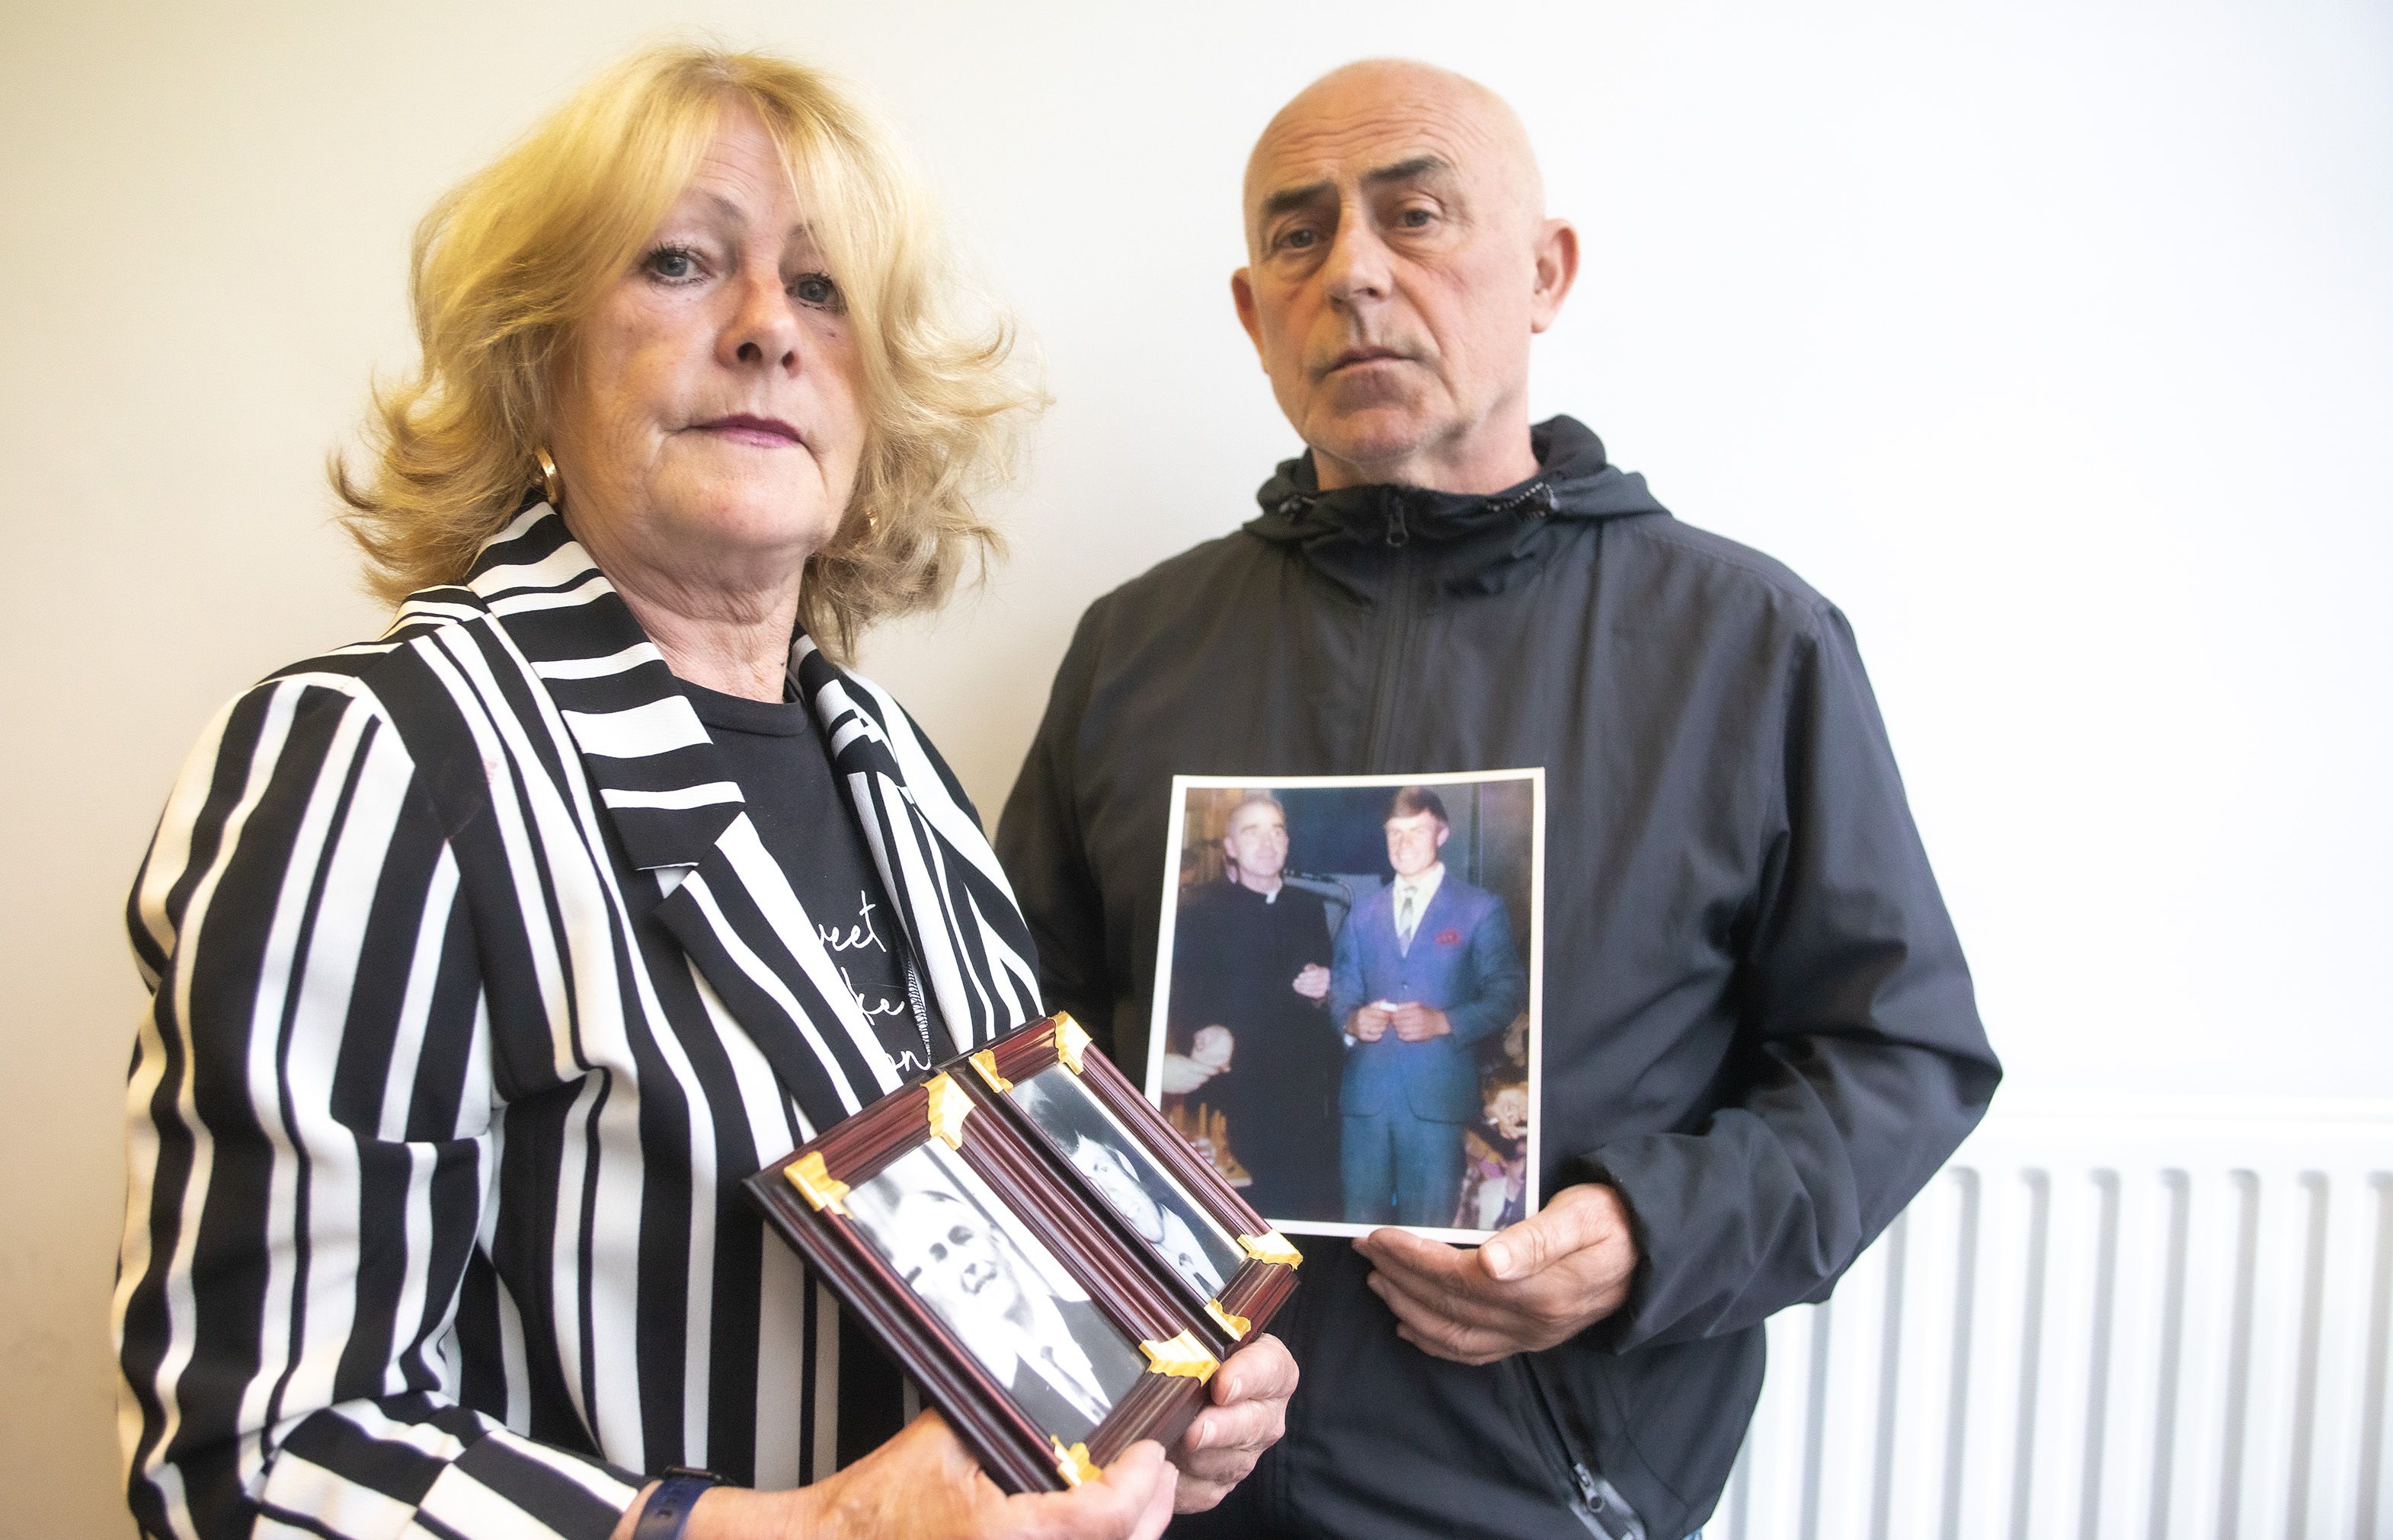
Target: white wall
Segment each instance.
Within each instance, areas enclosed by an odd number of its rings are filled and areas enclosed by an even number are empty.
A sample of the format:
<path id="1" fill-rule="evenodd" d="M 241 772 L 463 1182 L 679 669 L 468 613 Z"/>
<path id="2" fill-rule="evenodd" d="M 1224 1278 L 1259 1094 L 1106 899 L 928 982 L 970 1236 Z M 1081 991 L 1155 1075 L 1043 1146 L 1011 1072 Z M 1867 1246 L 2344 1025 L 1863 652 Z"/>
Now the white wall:
<path id="1" fill-rule="evenodd" d="M 1042 343 L 1057 403 L 1011 521 L 1018 555 L 980 599 L 874 642 L 868 664 L 916 706 L 991 812 L 1007 788 L 1074 617 L 1094 594 L 1247 516 L 1251 487 L 1291 445 L 1228 307 L 1244 149 L 1275 105 L 1320 69 L 1367 52 L 1412 53 L 1475 72 L 1521 106 L 1589 256 L 1577 295 L 1539 357 L 1538 409 L 1583 415 L 1680 516 L 1787 559 L 1853 617 L 2017 1091 L 2363 1095 L 2393 1080 L 2383 975 L 2393 851 L 2393 13 L 2372 4 L 1869 4 L 970 6 L 424 0 L 409 7 L 16 5 L 0 11 L 0 346 L 1 678 L 0 816 L 15 877 L 0 898 L 0 1048 L 18 1095 L 0 1133 L 0 1453 L 10 1533 L 116 1533 L 104 1315 L 120 1190 L 118 1090 L 139 999 L 117 910 L 175 763 L 220 699 L 279 663 L 378 628 L 328 513 L 320 459 L 354 423 L 368 369 L 404 361 L 403 251 L 421 209 L 591 67 L 660 27 L 692 21 L 834 65 L 884 104 L 914 137 L 970 252 Z"/>

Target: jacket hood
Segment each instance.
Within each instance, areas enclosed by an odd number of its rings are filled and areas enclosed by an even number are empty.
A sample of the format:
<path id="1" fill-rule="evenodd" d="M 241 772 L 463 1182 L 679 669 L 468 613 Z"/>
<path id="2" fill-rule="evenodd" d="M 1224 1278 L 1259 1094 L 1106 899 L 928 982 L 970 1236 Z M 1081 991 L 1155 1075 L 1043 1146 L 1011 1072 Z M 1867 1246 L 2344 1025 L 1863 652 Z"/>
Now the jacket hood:
<path id="1" fill-rule="evenodd" d="M 1497 593 L 1525 577 L 1551 549 L 1585 524 L 1668 513 L 1648 491 L 1643 476 L 1610 464 L 1600 438 L 1581 423 L 1563 414 L 1532 427 L 1532 446 L 1540 468 L 1534 476 L 1495 494 L 1467 494 L 1384 483 L 1320 491 L 1312 453 L 1284 462 L 1256 493 L 1263 512 L 1243 529 L 1269 543 L 1288 547 L 1341 585 L 1367 598 L 1388 555 L 1409 545 L 1445 590 L 1458 593 Z"/>

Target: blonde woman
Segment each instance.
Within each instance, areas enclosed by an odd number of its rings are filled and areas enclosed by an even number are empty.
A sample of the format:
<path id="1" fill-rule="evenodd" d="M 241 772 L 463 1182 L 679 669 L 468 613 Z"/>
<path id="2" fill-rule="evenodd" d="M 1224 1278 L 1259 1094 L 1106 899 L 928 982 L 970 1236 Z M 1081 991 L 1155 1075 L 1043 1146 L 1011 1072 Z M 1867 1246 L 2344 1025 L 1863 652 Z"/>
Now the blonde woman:
<path id="1" fill-rule="evenodd" d="M 958 326 L 921 202 L 875 128 L 818 74 L 770 57 L 669 47 L 608 71 L 426 217 L 413 259 L 421 368 L 377 398 L 378 458 L 336 482 L 398 620 L 382 638 L 284 669 L 230 704 L 209 728 L 170 799 L 128 907 L 135 949 L 155 992 L 129 1080 L 130 1194 L 116 1304 L 131 1507 L 146 1533 L 460 1536 L 1154 1535 L 1172 1510 L 1213 1503 L 1277 1434 L 1295 1370 L 1269 1338 L 1234 1356 L 1179 1451 L 1141 1445 L 1073 1493 L 1004 1499 L 933 1415 L 904 1423 L 902 1384 L 738 1201 L 737 1181 L 920 1068 L 1040 1013 L 1030 941 L 970 804 L 901 709 L 839 662 L 872 620 L 932 604 L 993 538 L 972 503 L 1034 398 L 1008 371 L 1006 334 Z"/>

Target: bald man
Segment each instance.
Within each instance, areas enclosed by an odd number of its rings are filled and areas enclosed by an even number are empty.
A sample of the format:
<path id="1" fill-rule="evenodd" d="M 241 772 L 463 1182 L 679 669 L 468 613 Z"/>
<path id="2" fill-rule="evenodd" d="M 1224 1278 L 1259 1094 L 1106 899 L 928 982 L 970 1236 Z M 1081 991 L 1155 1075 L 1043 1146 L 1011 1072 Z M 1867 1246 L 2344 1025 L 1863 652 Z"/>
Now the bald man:
<path id="1" fill-rule="evenodd" d="M 1977 1123 L 1999 1077 L 1849 627 L 1837 610 L 1775 561 L 1674 520 L 1577 421 L 1527 419 L 1530 342 L 1556 320 L 1579 266 L 1575 228 L 1548 215 L 1526 134 L 1484 87 L 1427 65 L 1375 59 L 1339 70 L 1301 92 L 1263 130 L 1244 182 L 1248 265 L 1232 277 L 1233 303 L 1303 451 L 1262 486 L 1261 516 L 1101 598 L 1080 621 L 997 840 L 1038 941 L 1045 986 L 1137 1075 L 1144 1059 L 1173 774 L 1208 772 L 1268 785 L 1296 777 L 1545 767 L 1541 1212 L 1467 1250 L 1393 1229 L 1307 1245 L 1301 1288 L 1278 1321 L 1303 1369 L 1286 1436 L 1224 1507 L 1175 1535 L 1595 1535 L 1680 1540 L 1709 1516 L 1730 1469 L 1762 1379 L 1764 1319 L 1785 1305 L 1819 1298 Z"/>

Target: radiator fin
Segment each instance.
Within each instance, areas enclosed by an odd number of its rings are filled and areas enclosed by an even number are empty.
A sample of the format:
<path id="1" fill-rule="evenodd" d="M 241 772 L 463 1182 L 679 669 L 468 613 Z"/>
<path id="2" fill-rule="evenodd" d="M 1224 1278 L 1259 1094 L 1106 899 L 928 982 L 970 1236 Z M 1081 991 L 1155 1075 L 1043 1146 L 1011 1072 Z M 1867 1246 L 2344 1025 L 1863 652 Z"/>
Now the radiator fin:
<path id="1" fill-rule="evenodd" d="M 2387 1381 L 2393 1357 L 2393 1105 L 2340 1103 L 2323 1113 L 2035 1111 L 1990 1122 L 1846 1274 L 1830 1303 L 1790 1309 L 1771 1323 L 1770 1369 L 1748 1438 L 1707 1534 L 1715 1540 L 2393 1540 L 2393 1442 Z"/>

